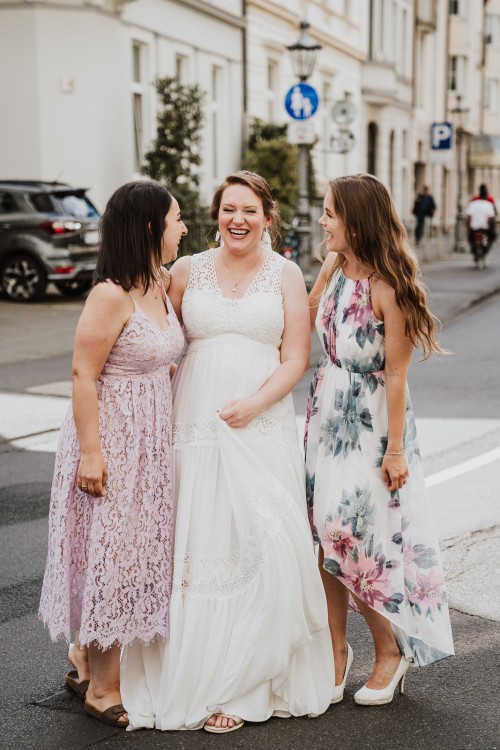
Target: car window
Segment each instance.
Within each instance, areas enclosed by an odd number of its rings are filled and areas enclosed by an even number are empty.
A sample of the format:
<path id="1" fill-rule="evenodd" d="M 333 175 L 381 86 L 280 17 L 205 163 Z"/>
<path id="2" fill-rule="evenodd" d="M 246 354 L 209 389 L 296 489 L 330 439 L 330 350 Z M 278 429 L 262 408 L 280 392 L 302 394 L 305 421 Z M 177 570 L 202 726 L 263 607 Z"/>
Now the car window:
<path id="1" fill-rule="evenodd" d="M 4 191 L 0 191 L 0 214 L 4 214 L 13 213 L 19 211 L 19 208 L 16 201 L 14 197 L 11 193 Z"/>
<path id="2" fill-rule="evenodd" d="M 35 209 L 37 211 L 41 213 L 54 213 L 54 206 L 50 196 L 46 193 L 33 193 L 29 195 L 30 201 Z"/>
<path id="3" fill-rule="evenodd" d="M 99 218 L 98 212 L 88 198 L 84 196 L 69 194 L 71 195 L 57 196 L 57 199 L 62 207 L 62 213 L 76 217 L 93 218 Z"/>

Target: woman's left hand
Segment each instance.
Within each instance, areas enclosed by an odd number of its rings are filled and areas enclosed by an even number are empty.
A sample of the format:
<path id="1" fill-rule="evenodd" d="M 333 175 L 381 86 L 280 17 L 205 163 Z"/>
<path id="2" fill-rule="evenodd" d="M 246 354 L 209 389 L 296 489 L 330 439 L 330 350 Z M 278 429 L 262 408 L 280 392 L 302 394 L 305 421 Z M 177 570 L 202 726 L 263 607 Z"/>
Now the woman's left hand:
<path id="1" fill-rule="evenodd" d="M 403 488 L 409 475 L 408 465 L 404 455 L 389 455 L 385 454 L 382 464 L 382 472 L 383 480 L 389 490 L 393 491 Z"/>
<path id="2" fill-rule="evenodd" d="M 223 420 L 231 427 L 238 428 L 246 427 L 251 421 L 261 413 L 261 409 L 256 395 L 250 397 L 232 401 L 221 410 L 218 415 Z"/>

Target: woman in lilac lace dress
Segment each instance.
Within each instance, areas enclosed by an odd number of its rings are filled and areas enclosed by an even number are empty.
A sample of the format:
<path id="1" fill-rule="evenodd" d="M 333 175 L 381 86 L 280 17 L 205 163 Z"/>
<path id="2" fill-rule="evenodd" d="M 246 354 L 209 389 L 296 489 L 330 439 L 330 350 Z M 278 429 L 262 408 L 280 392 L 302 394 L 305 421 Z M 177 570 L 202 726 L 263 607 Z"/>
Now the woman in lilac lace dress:
<path id="1" fill-rule="evenodd" d="M 86 713 L 114 726 L 127 727 L 128 719 L 121 703 L 119 680 L 120 647 L 137 639 L 146 643 L 168 635 L 168 609 L 171 590 L 174 513 L 173 509 L 171 457 L 172 410 L 170 370 L 183 345 L 183 334 L 164 289 L 162 265 L 176 258 L 179 241 L 187 231 L 181 219 L 178 203 L 162 184 L 154 182 L 133 182 L 118 188 L 109 201 L 101 223 L 101 246 L 94 283 L 77 327 L 73 363 L 73 399 L 60 433 L 51 498 L 48 554 L 39 615 L 47 625 L 52 639 L 76 637 L 76 643 L 70 646 L 69 659 L 75 668 L 67 677 L 67 685 L 85 699 Z"/>
<path id="2" fill-rule="evenodd" d="M 375 663 L 367 683 L 353 696 L 359 705 L 389 704 L 399 683 L 401 692 L 407 667 L 426 665 L 454 653 L 443 572 L 422 470 L 415 423 L 405 377 L 416 345 L 426 354 L 440 351 L 434 336 L 434 321 L 428 310 L 424 291 L 418 280 L 418 265 L 407 245 L 406 235 L 386 187 L 371 175 L 356 175 L 334 179 L 326 196 L 320 224 L 324 227 L 329 254 L 311 295 L 311 315 L 325 350 L 313 378 L 307 412 L 306 444 L 308 500 L 311 524 L 316 541 L 321 544 L 320 564 L 329 607 L 329 617 L 334 653 L 336 684 L 332 702 L 341 702 L 353 654 L 346 640 L 348 601 L 362 612 L 370 628 L 375 648 Z"/>

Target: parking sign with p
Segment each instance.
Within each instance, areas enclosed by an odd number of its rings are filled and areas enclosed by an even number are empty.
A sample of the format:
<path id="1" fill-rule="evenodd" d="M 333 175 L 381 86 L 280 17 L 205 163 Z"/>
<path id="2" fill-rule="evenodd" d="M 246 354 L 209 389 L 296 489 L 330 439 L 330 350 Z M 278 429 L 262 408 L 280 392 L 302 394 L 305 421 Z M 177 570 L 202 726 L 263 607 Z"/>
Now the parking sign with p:
<path id="1" fill-rule="evenodd" d="M 431 161 L 441 163 L 451 161 L 452 157 L 453 133 L 453 124 L 445 121 L 440 123 L 432 123 L 430 131 L 430 155 Z"/>

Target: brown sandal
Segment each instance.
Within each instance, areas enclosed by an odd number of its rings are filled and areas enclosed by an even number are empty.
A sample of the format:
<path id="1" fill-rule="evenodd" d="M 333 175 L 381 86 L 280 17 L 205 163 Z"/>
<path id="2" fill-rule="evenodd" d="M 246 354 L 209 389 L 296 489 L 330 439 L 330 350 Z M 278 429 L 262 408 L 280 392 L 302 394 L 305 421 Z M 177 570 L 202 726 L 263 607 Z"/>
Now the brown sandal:
<path id="1" fill-rule="evenodd" d="M 84 680 L 80 682 L 78 678 L 78 671 L 75 669 L 68 672 L 66 676 L 66 684 L 68 688 L 80 698 L 85 701 L 85 697 L 89 684 L 89 680 Z"/>
<path id="2" fill-rule="evenodd" d="M 125 722 L 119 720 L 123 715 L 127 713 L 126 710 L 122 704 L 118 704 L 110 707 L 102 712 L 87 702 L 85 700 L 85 710 L 88 715 L 100 721 L 105 724 L 113 727 L 126 729 L 128 725 L 128 720 Z"/>

